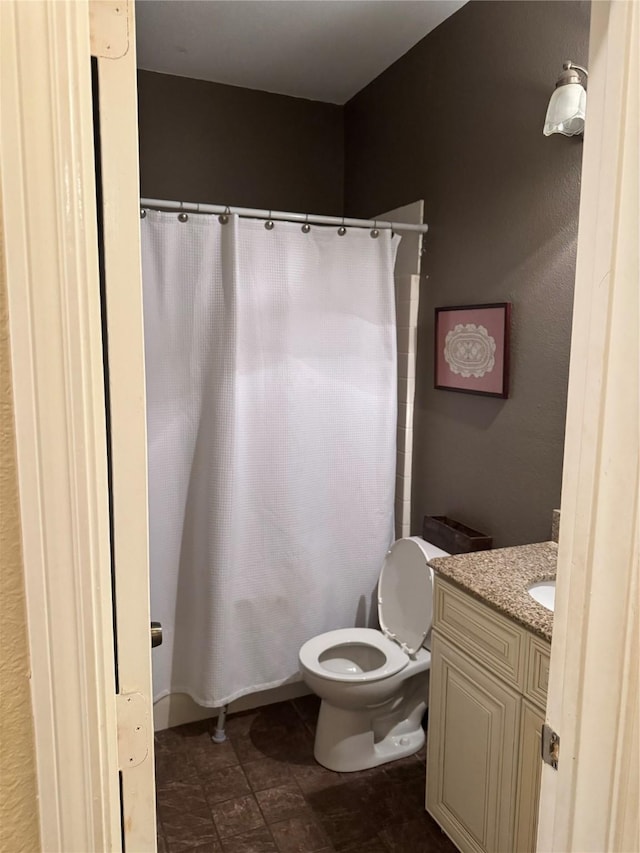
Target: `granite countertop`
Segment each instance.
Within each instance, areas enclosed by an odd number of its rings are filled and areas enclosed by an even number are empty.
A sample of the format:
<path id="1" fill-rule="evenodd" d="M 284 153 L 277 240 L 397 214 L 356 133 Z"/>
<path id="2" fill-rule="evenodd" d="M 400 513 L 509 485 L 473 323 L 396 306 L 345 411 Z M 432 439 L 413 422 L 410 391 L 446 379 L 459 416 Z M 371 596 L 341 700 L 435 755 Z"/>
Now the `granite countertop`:
<path id="1" fill-rule="evenodd" d="M 535 601 L 527 591 L 529 586 L 539 581 L 555 579 L 557 560 L 557 542 L 548 542 L 434 558 L 429 562 L 435 572 L 479 600 L 551 642 L 553 622 L 553 613 Z"/>

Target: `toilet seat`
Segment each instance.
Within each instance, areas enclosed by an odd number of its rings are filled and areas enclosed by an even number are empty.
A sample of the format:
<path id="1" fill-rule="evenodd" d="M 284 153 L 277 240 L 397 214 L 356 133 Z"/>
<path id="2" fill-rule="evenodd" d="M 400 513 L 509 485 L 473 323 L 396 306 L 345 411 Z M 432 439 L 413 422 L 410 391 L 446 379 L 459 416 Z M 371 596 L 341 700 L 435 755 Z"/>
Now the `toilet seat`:
<path id="1" fill-rule="evenodd" d="M 366 628 L 347 628 L 327 632 L 309 640 L 300 648 L 299 659 L 303 666 L 312 673 L 327 680 L 362 684 L 377 681 L 395 675 L 408 665 L 410 659 L 397 643 L 386 637 L 379 630 Z M 338 672 L 327 667 L 319 658 L 340 646 L 365 646 L 381 652 L 386 660 L 379 667 L 363 672 Z"/>
<path id="2" fill-rule="evenodd" d="M 428 559 L 447 553 L 417 537 L 398 540 L 387 553 L 380 575 L 378 587 L 378 613 L 381 630 L 366 628 L 349 628 L 333 630 L 319 635 L 307 641 L 299 651 L 301 667 L 318 677 L 329 681 L 362 684 L 383 680 L 401 672 L 420 650 L 431 627 L 432 615 L 432 571 L 428 564 Z M 376 651 L 381 659 L 378 665 Z"/>
<path id="3" fill-rule="evenodd" d="M 433 598 L 433 572 L 427 561 L 433 557 L 447 554 L 431 544 L 417 537 L 398 539 L 388 551 L 380 574 L 378 586 L 378 615 L 382 633 L 397 644 L 409 655 L 414 655 L 422 646 L 431 627 Z"/>

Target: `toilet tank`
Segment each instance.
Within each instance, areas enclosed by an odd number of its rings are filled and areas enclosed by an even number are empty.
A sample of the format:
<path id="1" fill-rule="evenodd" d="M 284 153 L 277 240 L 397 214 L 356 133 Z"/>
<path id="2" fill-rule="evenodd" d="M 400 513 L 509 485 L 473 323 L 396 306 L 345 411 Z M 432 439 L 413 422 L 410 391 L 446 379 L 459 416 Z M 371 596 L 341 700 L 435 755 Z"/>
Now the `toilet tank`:
<path id="1" fill-rule="evenodd" d="M 422 646 L 430 647 L 430 633 L 433 610 L 433 572 L 427 561 L 435 557 L 449 555 L 445 551 L 419 537 L 408 537 L 396 541 L 387 553 L 378 584 L 378 611 L 380 627 L 384 634 L 398 644 L 409 654 L 414 654 Z"/>

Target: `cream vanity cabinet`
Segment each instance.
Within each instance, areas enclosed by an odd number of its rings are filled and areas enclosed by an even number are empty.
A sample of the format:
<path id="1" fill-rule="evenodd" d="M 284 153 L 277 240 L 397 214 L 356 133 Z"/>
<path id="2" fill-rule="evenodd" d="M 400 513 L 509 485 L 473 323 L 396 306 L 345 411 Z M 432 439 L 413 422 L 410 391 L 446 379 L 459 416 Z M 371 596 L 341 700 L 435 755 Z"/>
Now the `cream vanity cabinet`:
<path id="1" fill-rule="evenodd" d="M 426 808 L 461 851 L 497 851 L 522 853 L 535 850 L 541 765 L 540 732 L 544 719 L 550 648 L 549 643 L 436 575 L 434 590 L 434 615 L 428 737 Z"/>

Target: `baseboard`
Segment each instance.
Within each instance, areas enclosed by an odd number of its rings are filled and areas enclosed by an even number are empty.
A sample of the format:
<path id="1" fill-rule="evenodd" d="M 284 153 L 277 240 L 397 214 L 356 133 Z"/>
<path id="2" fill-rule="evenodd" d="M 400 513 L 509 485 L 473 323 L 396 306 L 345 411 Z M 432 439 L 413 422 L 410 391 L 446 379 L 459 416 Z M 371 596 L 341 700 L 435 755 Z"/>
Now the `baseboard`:
<path id="1" fill-rule="evenodd" d="M 159 731 L 172 727 L 200 720 L 217 717 L 219 710 L 200 706 L 186 694 L 174 693 L 154 703 L 154 730 Z M 312 693 L 304 682 L 297 682 L 269 690 L 261 691 L 242 697 L 229 705 L 228 713 L 230 714 L 300 697 Z"/>

